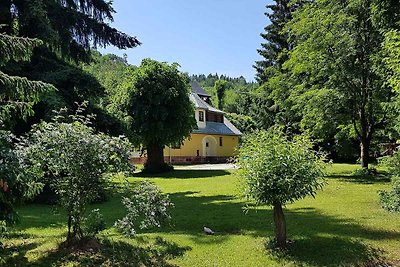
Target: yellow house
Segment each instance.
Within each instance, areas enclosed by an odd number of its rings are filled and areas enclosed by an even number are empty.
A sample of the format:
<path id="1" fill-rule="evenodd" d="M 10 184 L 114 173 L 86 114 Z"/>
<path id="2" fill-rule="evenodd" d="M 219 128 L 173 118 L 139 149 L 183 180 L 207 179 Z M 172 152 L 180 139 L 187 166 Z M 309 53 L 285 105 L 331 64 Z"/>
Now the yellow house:
<path id="1" fill-rule="evenodd" d="M 236 147 L 238 146 L 239 138 L 242 134 L 224 115 L 224 112 L 211 106 L 210 96 L 198 83 L 193 81 L 191 83 L 192 91 L 190 98 L 195 106 L 195 116 L 197 124 L 197 129 L 195 129 L 189 138 L 185 140 L 179 148 L 175 147 L 165 147 L 164 154 L 166 162 L 177 163 L 190 163 L 213 162 L 225 162 L 234 155 Z"/>
<path id="2" fill-rule="evenodd" d="M 195 107 L 195 116 L 198 128 L 194 130 L 190 137 L 186 139 L 180 147 L 165 147 L 164 152 L 165 162 L 184 164 L 214 162 L 225 162 L 234 155 L 236 147 L 238 146 L 239 138 L 242 134 L 224 115 L 224 112 L 215 108 L 211 105 L 210 95 L 206 93 L 204 89 L 196 82 L 191 82 L 192 91 L 190 97 Z M 133 157 L 135 162 L 142 162 L 146 159 L 137 155 Z"/>

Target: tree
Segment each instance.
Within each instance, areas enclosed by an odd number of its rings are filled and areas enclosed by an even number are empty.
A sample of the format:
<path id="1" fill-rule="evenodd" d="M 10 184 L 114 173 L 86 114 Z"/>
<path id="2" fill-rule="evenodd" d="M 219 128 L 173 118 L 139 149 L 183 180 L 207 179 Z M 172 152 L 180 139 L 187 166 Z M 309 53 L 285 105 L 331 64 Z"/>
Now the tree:
<path id="1" fill-rule="evenodd" d="M 164 162 L 163 150 L 166 145 L 177 144 L 181 143 L 190 135 L 196 124 L 194 117 L 194 108 L 189 98 L 190 89 L 188 76 L 178 70 L 178 64 L 170 64 L 155 61 L 150 59 L 144 59 L 139 68 L 133 71 L 132 81 L 127 84 L 127 90 L 121 94 L 121 104 L 116 106 L 132 119 L 127 119 L 131 131 L 138 138 L 137 141 L 145 147 L 147 152 L 147 161 L 145 165 L 145 171 L 154 172 L 161 172 L 169 169 Z"/>
<path id="2" fill-rule="evenodd" d="M 11 114 L 16 113 L 25 118 L 33 113 L 32 106 L 39 101 L 39 96 L 45 92 L 54 89 L 51 85 L 38 81 L 32 81 L 22 77 L 14 76 L 10 76 L 0 70 L 0 127 L 4 124 Z M 0 68 L 10 61 L 19 61 L 28 60 L 32 54 L 33 49 L 42 43 L 41 40 L 16 37 L 3 34 L 0 34 Z"/>
<path id="3" fill-rule="evenodd" d="M 89 119 L 78 114 L 72 117 L 72 122 L 68 123 L 56 121 L 48 123 L 44 122 L 35 127 L 21 146 L 23 157 L 27 165 L 33 167 L 39 167 L 43 175 L 51 177 L 51 185 L 59 196 L 61 206 L 65 208 L 68 218 L 68 229 L 67 242 L 72 242 L 77 239 L 82 239 L 87 233 L 83 232 L 82 225 L 88 204 L 95 200 L 107 180 L 107 173 L 133 170 L 130 160 L 131 153 L 130 149 L 131 145 L 125 137 L 110 137 L 104 134 L 96 133 L 89 125 Z M 58 120 L 63 118 L 58 116 Z"/>
<path id="4" fill-rule="evenodd" d="M 224 105 L 224 101 L 225 91 L 226 91 L 228 86 L 228 82 L 224 80 L 217 80 L 215 83 L 214 88 L 217 94 L 218 100 L 218 107 L 219 109 L 223 109 Z"/>
<path id="5" fill-rule="evenodd" d="M 382 33 L 373 25 L 371 17 L 371 1 L 333 1 L 319 0 L 304 6 L 287 26 L 294 44 L 289 56 L 289 60 L 285 62 L 284 67 L 289 69 L 294 77 L 301 82 L 297 95 L 310 90 L 324 90 L 329 95 L 335 98 L 345 110 L 340 111 L 347 116 L 340 118 L 344 124 L 352 124 L 359 140 L 361 164 L 363 168 L 368 168 L 371 141 L 376 130 L 385 125 L 387 118 L 387 111 L 384 104 L 391 101 L 392 93 L 385 87 L 384 80 L 377 71 L 381 62 L 378 56 L 383 38 Z M 319 114 L 325 114 L 331 110 L 320 109 Z"/>
<path id="6" fill-rule="evenodd" d="M 253 199 L 257 205 L 268 205 L 273 207 L 273 214 L 277 246 L 283 248 L 286 246 L 286 222 L 282 207 L 286 204 L 294 202 L 309 195 L 314 197 L 316 191 L 324 186 L 324 165 L 323 158 L 312 150 L 313 144 L 309 138 L 303 135 L 295 136 L 291 140 L 280 131 L 275 128 L 265 131 L 260 131 L 247 135 L 239 149 L 237 160 L 240 176 L 243 180 L 245 194 L 249 199 Z"/>
<path id="7" fill-rule="evenodd" d="M 12 114 L 25 118 L 33 113 L 32 106 L 39 101 L 40 95 L 44 92 L 55 89 L 51 85 L 36 81 L 32 81 L 22 77 L 8 75 L 0 70 L 0 225 L 4 220 L 8 225 L 17 222 L 17 216 L 14 205 L 38 193 L 40 185 L 25 175 L 23 166 L 19 161 L 19 157 L 15 151 L 15 139 L 7 129 L 7 125 Z M 34 48 L 41 44 L 41 40 L 15 37 L 3 34 L 0 34 L 0 67 L 4 66 L 8 61 L 20 61 L 29 59 Z"/>
<path id="8" fill-rule="evenodd" d="M 52 110 L 57 110 L 63 107 L 74 108 L 74 103 L 78 102 L 89 101 L 87 112 L 97 114 L 96 127 L 104 131 L 111 127 L 108 122 L 113 120 L 102 108 L 101 100 L 104 95 L 104 89 L 93 76 L 82 70 L 78 63 L 91 61 L 91 49 L 112 45 L 122 49 L 132 48 L 141 44 L 136 38 L 117 30 L 109 25 L 115 13 L 111 2 L 104 0 L 61 0 L 57 1 L 49 0 L 5 0 L 0 2 L 0 25 L 8 25 L 1 29 L 8 35 L 42 39 L 42 44 L 34 50 L 30 61 L 16 64 L 11 61 L 1 68 L 3 72 L 16 76 L 23 76 L 33 80 L 39 80 L 56 85 L 58 90 L 45 95 L 35 107 L 35 117 L 31 118 L 26 122 L 22 121 L 17 121 L 15 132 L 20 133 L 28 132 L 32 124 L 38 123 L 41 119 L 49 120 L 52 114 Z"/>
<path id="9" fill-rule="evenodd" d="M 273 67 L 277 69 L 281 68 L 283 63 L 287 60 L 287 53 L 291 50 L 292 46 L 289 42 L 287 32 L 284 32 L 284 28 L 286 23 L 291 20 L 292 14 L 298 7 L 298 1 L 288 0 L 275 0 L 275 3 L 267 6 L 272 12 L 264 14 L 268 17 L 270 23 L 264 28 L 265 32 L 260 35 L 266 42 L 261 44 L 261 49 L 257 50 L 263 59 L 255 62 L 254 68 L 256 69 L 256 80 L 261 84 L 267 81 L 271 74 L 268 70 L 268 68 Z"/>

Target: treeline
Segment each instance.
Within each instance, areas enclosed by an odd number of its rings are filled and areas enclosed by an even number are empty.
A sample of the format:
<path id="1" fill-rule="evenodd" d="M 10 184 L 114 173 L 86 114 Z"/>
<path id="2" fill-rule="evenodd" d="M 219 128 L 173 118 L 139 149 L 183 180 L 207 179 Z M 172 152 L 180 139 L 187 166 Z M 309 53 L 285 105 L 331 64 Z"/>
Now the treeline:
<path id="1" fill-rule="evenodd" d="M 396 1 L 363 0 L 331 1 L 325 0 L 307 1 L 277 0 L 267 7 L 266 15 L 270 21 L 261 35 L 264 41 L 258 51 L 261 57 L 255 64 L 257 85 L 226 77 L 215 75 L 199 75 L 191 77 L 201 83 L 217 100 L 217 105 L 224 111 L 235 114 L 227 115 L 233 119 L 242 131 L 250 131 L 254 129 L 267 129 L 273 126 L 280 126 L 290 135 L 307 132 L 317 141 L 316 148 L 323 149 L 333 159 L 343 161 L 360 161 L 362 166 L 367 168 L 369 163 L 382 153 L 390 144 L 395 145 L 399 137 L 399 99 L 400 71 L 399 67 L 400 57 L 400 4 Z M 225 93 L 218 95 L 218 90 Z"/>

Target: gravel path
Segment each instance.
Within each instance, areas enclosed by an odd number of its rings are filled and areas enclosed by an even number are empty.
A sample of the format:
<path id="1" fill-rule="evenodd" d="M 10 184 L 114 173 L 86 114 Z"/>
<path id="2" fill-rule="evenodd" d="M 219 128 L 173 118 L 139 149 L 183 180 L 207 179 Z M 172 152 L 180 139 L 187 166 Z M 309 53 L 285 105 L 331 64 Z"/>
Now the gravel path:
<path id="1" fill-rule="evenodd" d="M 189 165 L 183 165 L 175 166 L 174 165 L 175 169 L 184 170 L 227 170 L 234 169 L 236 168 L 234 164 L 229 164 L 223 163 L 225 164 L 207 164 Z"/>

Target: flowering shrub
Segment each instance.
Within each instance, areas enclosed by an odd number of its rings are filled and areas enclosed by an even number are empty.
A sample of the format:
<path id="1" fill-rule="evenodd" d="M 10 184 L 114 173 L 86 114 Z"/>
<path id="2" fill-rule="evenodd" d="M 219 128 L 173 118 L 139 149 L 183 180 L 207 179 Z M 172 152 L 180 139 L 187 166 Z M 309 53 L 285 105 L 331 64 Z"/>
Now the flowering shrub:
<path id="1" fill-rule="evenodd" d="M 115 225 L 121 232 L 128 236 L 135 236 L 137 228 L 142 229 L 147 229 L 153 227 L 160 227 L 166 221 L 170 220 L 171 217 L 168 211 L 173 205 L 170 201 L 168 195 L 163 195 L 160 189 L 152 183 L 148 181 L 143 181 L 131 192 L 131 196 L 123 198 L 122 202 L 128 212 L 123 219 L 117 221 Z"/>
<path id="2" fill-rule="evenodd" d="M 50 182 L 60 200 L 60 205 L 66 209 L 68 217 L 68 241 L 72 238 L 81 238 L 85 235 L 81 226 L 86 210 L 87 205 L 97 197 L 100 190 L 108 180 L 107 173 L 126 171 L 132 171 L 134 167 L 130 162 L 131 150 L 131 145 L 125 137 L 111 137 L 101 133 L 95 133 L 94 129 L 90 127 L 89 119 L 81 116 L 72 116 L 73 122 L 67 123 L 55 121 L 50 123 L 44 122 L 36 126 L 25 141 L 21 149 L 29 166 L 39 168 L 45 177 L 51 177 Z"/>

